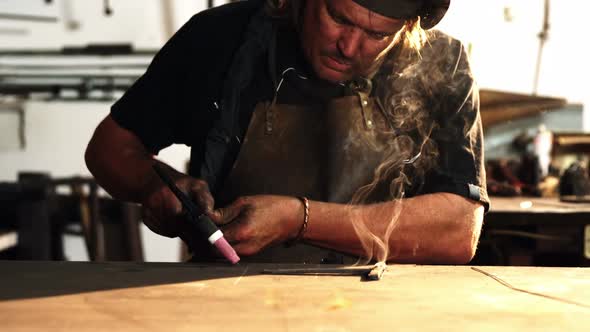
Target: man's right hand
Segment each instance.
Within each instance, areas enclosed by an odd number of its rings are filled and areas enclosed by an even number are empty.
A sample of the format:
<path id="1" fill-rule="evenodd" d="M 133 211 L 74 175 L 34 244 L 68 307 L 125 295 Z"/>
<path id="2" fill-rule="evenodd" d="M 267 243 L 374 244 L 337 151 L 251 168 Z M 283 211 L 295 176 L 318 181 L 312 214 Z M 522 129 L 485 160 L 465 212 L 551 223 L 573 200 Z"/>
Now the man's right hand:
<path id="1" fill-rule="evenodd" d="M 180 236 L 185 242 L 190 240 L 193 235 L 188 226 L 188 222 L 183 212 L 183 208 L 180 202 L 169 188 L 160 179 L 154 172 L 154 177 L 146 194 L 142 200 L 142 214 L 144 223 L 149 229 L 158 234 L 169 237 L 175 237 Z M 188 195 L 191 199 L 203 212 L 208 214 L 212 213 L 214 205 L 214 200 L 210 192 L 207 182 L 201 179 L 197 179 L 177 171 L 166 165 L 163 168 L 181 191 Z"/>
<path id="2" fill-rule="evenodd" d="M 153 231 L 164 236 L 173 237 L 180 236 L 187 244 L 195 235 L 190 229 L 189 224 L 183 216 L 181 203 L 160 179 L 153 169 L 153 163 L 159 163 L 166 172 L 174 181 L 177 187 L 188 195 L 203 212 L 208 213 L 213 209 L 214 202 L 206 182 L 202 180 L 190 177 L 156 160 L 134 133 L 122 127 L 108 115 L 97 128 L 87 148 L 85 156 L 86 164 L 98 183 L 114 197 L 119 200 L 140 203 L 143 207 L 143 221 Z"/>

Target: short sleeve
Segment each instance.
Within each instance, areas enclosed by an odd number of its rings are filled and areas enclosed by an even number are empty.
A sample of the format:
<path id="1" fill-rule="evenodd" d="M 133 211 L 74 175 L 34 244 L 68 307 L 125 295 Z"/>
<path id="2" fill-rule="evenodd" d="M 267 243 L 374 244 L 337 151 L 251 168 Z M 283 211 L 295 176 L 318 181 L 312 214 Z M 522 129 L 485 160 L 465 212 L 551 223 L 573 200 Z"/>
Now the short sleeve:
<path id="1" fill-rule="evenodd" d="M 195 16 L 183 26 L 165 45 L 156 55 L 147 70 L 117 102 L 111 107 L 111 116 L 119 125 L 135 134 L 150 152 L 157 154 L 160 150 L 174 143 L 185 143 L 182 131 L 182 123 L 187 121 L 189 117 L 186 101 L 186 91 L 189 80 L 189 75 L 192 71 L 191 63 L 197 59 L 190 59 L 193 52 L 191 44 L 195 37 Z"/>
<path id="2" fill-rule="evenodd" d="M 463 46 L 457 40 L 449 46 L 456 55 L 449 64 L 449 74 L 444 88 L 436 98 L 440 100 L 437 119 L 438 124 L 435 129 L 432 136 L 438 148 L 438 162 L 436 167 L 426 175 L 421 193 L 450 192 L 482 203 L 487 211 L 489 207 L 489 199 L 487 194 L 485 169 L 484 165 L 483 134 L 479 106 L 479 91 L 471 72 L 467 55 Z"/>

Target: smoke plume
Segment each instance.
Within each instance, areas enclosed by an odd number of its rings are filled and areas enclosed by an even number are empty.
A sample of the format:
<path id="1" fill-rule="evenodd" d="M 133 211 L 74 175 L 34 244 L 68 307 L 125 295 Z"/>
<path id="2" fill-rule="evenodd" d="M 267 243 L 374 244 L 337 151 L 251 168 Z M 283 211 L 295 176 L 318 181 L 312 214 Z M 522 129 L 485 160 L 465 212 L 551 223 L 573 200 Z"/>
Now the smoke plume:
<path id="1" fill-rule="evenodd" d="M 451 140 L 459 135 L 468 135 L 475 119 L 466 119 L 460 111 L 466 103 L 475 103 L 472 92 L 474 87 L 466 53 L 461 43 L 438 31 L 427 31 L 427 42 L 419 53 L 414 49 L 399 47 L 390 52 L 380 71 L 373 80 L 376 84 L 375 95 L 381 109 L 390 125 L 375 133 L 364 135 L 362 144 L 368 149 L 378 151 L 384 156 L 381 164 L 375 169 L 372 181 L 358 190 L 351 200 L 351 211 L 357 233 L 367 254 L 365 258 L 367 262 L 373 260 L 383 262 L 390 258 L 394 260 L 397 253 L 389 251 L 389 240 L 396 227 L 397 221 L 403 210 L 403 197 L 420 192 L 427 174 L 437 170 L 443 161 L 439 157 L 439 142 Z M 393 200 L 397 203 L 393 212 L 387 212 L 388 225 L 381 234 L 375 234 L 369 230 L 368 223 L 354 206 L 377 202 L 374 197 L 383 197 L 383 192 L 387 193 L 386 200 Z M 419 249 L 419 244 L 415 244 L 414 253 Z"/>

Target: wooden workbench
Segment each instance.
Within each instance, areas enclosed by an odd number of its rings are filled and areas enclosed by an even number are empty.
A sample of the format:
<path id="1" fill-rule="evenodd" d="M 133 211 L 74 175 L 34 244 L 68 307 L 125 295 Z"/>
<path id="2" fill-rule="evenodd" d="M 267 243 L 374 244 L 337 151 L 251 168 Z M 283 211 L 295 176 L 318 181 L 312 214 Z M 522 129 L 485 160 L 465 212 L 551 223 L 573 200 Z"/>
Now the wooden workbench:
<path id="1" fill-rule="evenodd" d="M 566 299 L 575 303 L 569 303 L 516 291 L 468 266 L 427 266 L 391 265 L 381 281 L 364 282 L 358 277 L 260 275 L 260 270 L 279 266 L 253 265 L 238 266 L 171 264 L 40 262 L 0 262 L 0 331 L 217 331 L 417 331 L 590 331 L 590 268 L 480 267 L 518 288 Z"/>

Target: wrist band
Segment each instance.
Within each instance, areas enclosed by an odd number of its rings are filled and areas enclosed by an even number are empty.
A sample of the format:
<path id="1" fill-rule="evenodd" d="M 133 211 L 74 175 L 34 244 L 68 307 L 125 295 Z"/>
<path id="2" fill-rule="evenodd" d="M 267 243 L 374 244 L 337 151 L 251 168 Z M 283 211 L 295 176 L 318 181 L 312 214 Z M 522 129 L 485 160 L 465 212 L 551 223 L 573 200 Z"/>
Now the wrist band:
<path id="1" fill-rule="evenodd" d="M 306 231 L 308 226 L 309 216 L 309 201 L 306 197 L 300 196 L 302 197 L 296 197 L 301 200 L 304 206 L 304 218 L 303 223 L 297 235 L 294 239 L 287 242 L 287 246 L 291 246 L 300 241 L 303 237 Z"/>

